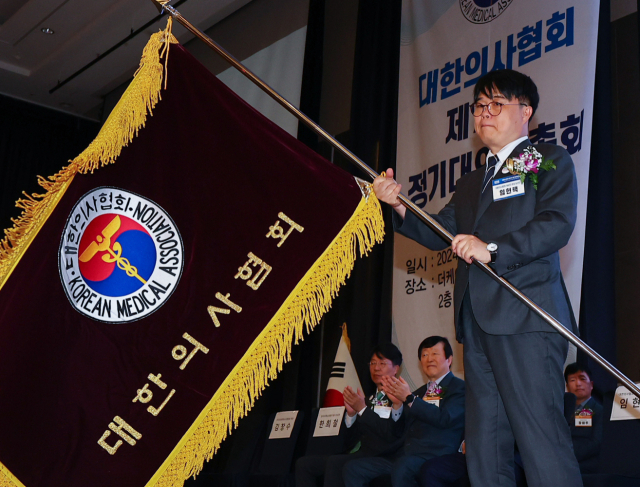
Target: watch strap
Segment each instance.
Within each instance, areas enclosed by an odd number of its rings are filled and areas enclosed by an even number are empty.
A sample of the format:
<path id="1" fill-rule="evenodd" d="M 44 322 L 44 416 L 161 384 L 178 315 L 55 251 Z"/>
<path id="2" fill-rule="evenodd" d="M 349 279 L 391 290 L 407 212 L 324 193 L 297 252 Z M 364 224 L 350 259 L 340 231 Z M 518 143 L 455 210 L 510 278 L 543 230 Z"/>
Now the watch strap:
<path id="1" fill-rule="evenodd" d="M 416 396 L 412 393 L 406 397 L 405 401 L 404 401 L 407 406 L 411 406 L 412 405 L 416 398 Z"/>

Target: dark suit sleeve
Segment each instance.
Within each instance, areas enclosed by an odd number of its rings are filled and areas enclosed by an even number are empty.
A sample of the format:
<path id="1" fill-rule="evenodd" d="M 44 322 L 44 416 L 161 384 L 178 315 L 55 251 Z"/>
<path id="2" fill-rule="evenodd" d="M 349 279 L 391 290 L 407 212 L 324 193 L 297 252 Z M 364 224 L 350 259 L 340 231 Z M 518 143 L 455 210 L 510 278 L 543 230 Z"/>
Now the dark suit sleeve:
<path id="1" fill-rule="evenodd" d="M 348 453 L 360 440 L 361 433 L 360 430 L 360 425 L 358 421 L 361 418 L 357 418 L 353 424 L 348 428 L 344 424 L 342 429 L 344 432 L 345 449 Z M 346 411 L 345 416 L 346 418 Z"/>
<path id="2" fill-rule="evenodd" d="M 459 380 L 450 383 L 449 387 L 440 403 L 440 407 L 428 403 L 419 398 L 416 399 L 410 407 L 405 407 L 403 414 L 411 417 L 415 420 L 421 421 L 438 428 L 445 429 L 457 426 L 464 422 L 465 404 L 465 389 L 463 381 Z M 417 396 L 420 390 L 415 392 Z"/>
<path id="3" fill-rule="evenodd" d="M 410 211 L 407 209 L 404 220 L 394 211 L 393 214 L 393 222 L 395 231 L 411 239 L 432 250 L 443 250 L 451 245 L 432 230 Z M 440 211 L 437 215 L 429 215 L 454 236 L 456 235 L 455 205 L 456 203 L 456 193 L 454 193 L 449 202 Z"/>
<path id="4" fill-rule="evenodd" d="M 567 244 L 575 225 L 577 212 L 577 183 L 573 161 L 567 151 L 561 147 L 549 145 L 539 149 L 546 159 L 551 159 L 556 166 L 556 170 L 539 171 L 537 191 L 528 180 L 527 191 L 536 191 L 536 201 L 534 218 L 524 222 L 522 228 L 503 235 L 493 240 L 498 244 L 498 258 L 493 266 L 499 275 L 554 253 Z"/>

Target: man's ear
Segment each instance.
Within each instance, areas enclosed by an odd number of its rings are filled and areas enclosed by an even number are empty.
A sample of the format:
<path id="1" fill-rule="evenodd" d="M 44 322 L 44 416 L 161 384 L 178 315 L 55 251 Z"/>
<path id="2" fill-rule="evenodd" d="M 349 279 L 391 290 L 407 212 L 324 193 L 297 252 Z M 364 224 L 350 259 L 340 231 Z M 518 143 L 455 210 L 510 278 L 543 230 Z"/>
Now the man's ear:
<path id="1" fill-rule="evenodd" d="M 533 108 L 530 106 L 525 106 L 523 111 L 523 115 L 526 119 L 526 123 L 529 123 L 532 117 L 533 113 Z"/>

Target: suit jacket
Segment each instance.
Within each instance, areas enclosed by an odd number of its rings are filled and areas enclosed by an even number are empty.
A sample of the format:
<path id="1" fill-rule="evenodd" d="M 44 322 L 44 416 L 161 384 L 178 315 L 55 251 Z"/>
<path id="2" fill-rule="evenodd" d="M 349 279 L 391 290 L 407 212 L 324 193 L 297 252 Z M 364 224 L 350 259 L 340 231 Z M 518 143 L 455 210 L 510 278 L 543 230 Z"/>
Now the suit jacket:
<path id="1" fill-rule="evenodd" d="M 370 399 L 366 401 L 367 407 L 361 416 L 358 416 L 355 422 L 351 427 L 347 429 L 347 444 L 350 445 L 349 450 L 359 441 L 361 442 L 360 452 L 366 456 L 373 456 L 390 454 L 398 450 L 402 444 L 402 437 L 392 426 L 393 421 L 391 417 L 384 419 L 374 412 Z M 392 403 L 388 399 L 388 406 L 391 407 Z"/>
<path id="2" fill-rule="evenodd" d="M 422 400 L 427 388 L 426 384 L 415 391 L 416 398 L 410 408 L 405 405 L 401 416 L 394 427 L 404 433 L 404 440 L 403 451 L 405 455 L 418 456 L 428 459 L 434 457 L 457 452 L 463 439 L 464 431 L 465 403 L 465 382 L 449 372 L 440 383 L 440 387 L 444 390 L 439 406 L 428 403 Z"/>
<path id="3" fill-rule="evenodd" d="M 581 474 L 598 473 L 600 447 L 602 442 L 603 432 L 603 408 L 592 396 L 583 407 L 590 408 L 593 412 L 592 423 L 592 427 L 575 427 L 575 420 L 570 426 L 574 452 L 579 463 Z"/>
<path id="4" fill-rule="evenodd" d="M 482 196 L 481 187 L 485 172 L 484 166 L 461 177 L 457 182 L 457 188 L 450 201 L 434 218 L 453 235 L 466 234 L 475 235 L 485 242 L 498 243 L 497 260 L 491 266 L 494 270 L 568 328 L 578 332 L 571 310 L 561 273 L 558 250 L 567 244 L 576 222 L 577 186 L 573 162 L 564 148 L 548 144 L 540 144 L 535 147 L 546 159 L 552 159 L 558 169 L 538 172 L 538 186 L 536 190 L 528 178 L 524 182 L 525 195 L 494 202 L 490 186 Z M 551 327 L 499 284 L 477 267 L 460 260 L 457 268 L 454 294 L 456 326 L 459 318 L 463 296 L 468 289 L 475 318 L 482 330 L 490 334 L 501 335 L 519 334 L 535 331 L 554 331 Z M 447 243 L 424 224 L 408 210 L 403 221 L 394 213 L 394 224 L 396 231 L 433 250 L 441 250 L 447 247 Z M 527 140 L 517 146 L 510 156 L 517 157 L 531 142 Z M 462 327 L 457 325 L 457 339 L 462 342 Z"/>

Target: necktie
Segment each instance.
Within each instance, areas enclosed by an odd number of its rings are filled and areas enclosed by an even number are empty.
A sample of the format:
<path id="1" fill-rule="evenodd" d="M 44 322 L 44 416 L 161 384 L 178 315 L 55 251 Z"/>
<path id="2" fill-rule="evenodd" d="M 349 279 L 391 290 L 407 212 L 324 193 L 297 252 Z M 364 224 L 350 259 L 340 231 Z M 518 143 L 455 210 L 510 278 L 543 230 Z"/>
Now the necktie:
<path id="1" fill-rule="evenodd" d="M 489 183 L 493 177 L 495 172 L 495 167 L 498 161 L 495 156 L 491 156 L 487 161 L 486 166 L 486 170 L 482 186 L 482 192 L 484 192 Z"/>
<path id="2" fill-rule="evenodd" d="M 429 381 L 431 382 L 428 382 L 426 394 L 428 395 L 433 394 L 433 392 L 435 389 L 437 385 L 436 382 L 435 382 Z"/>

